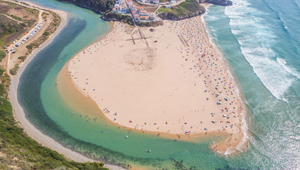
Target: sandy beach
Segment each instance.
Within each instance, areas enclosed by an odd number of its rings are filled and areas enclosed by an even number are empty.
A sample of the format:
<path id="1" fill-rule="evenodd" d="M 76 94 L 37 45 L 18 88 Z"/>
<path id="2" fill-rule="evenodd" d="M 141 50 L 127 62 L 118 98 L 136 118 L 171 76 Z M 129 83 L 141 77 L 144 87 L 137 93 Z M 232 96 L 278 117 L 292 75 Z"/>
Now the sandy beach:
<path id="1" fill-rule="evenodd" d="M 164 21 L 164 25 L 154 28 L 142 28 L 138 29 L 121 23 L 115 23 L 114 28 L 104 39 L 86 48 L 71 59 L 68 65 L 68 70 L 74 84 L 78 90 L 95 101 L 106 117 L 114 123 L 137 130 L 173 134 L 180 138 L 180 135 L 192 135 L 212 133 L 226 133 L 231 135 L 231 142 L 238 143 L 242 135 L 241 128 L 241 114 L 243 107 L 236 92 L 233 80 L 220 60 L 218 55 L 212 47 L 207 38 L 200 16 L 180 21 Z"/>

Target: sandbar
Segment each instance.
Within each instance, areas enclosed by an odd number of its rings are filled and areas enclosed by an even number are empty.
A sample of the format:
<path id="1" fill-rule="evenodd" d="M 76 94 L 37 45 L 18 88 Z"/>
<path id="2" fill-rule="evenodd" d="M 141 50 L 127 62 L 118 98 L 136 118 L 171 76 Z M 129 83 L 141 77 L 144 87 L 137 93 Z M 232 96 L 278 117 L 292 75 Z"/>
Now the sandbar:
<path id="1" fill-rule="evenodd" d="M 101 40 L 89 46 L 74 56 L 67 65 L 69 74 L 75 87 L 83 94 L 95 101 L 101 111 L 112 122 L 133 129 L 145 132 L 154 132 L 172 134 L 177 136 L 206 134 L 211 133 L 225 133 L 229 135 L 231 143 L 226 146 L 222 153 L 234 142 L 236 146 L 243 136 L 241 116 L 243 105 L 237 92 L 234 80 L 229 74 L 220 57 L 209 41 L 200 16 L 178 21 L 163 21 L 163 25 L 153 28 L 133 27 L 123 23 L 115 22 L 113 30 Z"/>

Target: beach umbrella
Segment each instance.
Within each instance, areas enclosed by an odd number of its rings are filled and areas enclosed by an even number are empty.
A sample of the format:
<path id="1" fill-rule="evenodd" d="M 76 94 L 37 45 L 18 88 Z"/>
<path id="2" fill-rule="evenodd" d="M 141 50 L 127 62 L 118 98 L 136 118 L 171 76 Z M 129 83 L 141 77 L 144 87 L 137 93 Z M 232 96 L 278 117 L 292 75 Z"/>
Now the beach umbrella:
<path id="1" fill-rule="evenodd" d="M 206 128 L 204 128 L 204 130 L 209 130 Z"/>

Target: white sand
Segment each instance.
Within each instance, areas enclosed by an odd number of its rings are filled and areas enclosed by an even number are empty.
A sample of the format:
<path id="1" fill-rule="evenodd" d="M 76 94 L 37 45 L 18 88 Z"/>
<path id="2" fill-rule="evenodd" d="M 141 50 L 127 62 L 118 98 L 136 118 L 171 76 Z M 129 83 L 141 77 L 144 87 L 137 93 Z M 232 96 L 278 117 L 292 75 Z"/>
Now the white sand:
<path id="1" fill-rule="evenodd" d="M 103 39 L 80 52 L 70 61 L 68 68 L 74 84 L 82 93 L 94 100 L 107 118 L 113 122 L 131 128 L 145 131 L 160 132 L 175 134 L 184 134 L 188 131 L 191 135 L 209 132 L 225 132 L 229 134 L 237 134 L 241 132 L 240 114 L 242 105 L 238 99 L 232 79 L 228 75 L 217 55 L 206 38 L 200 16 L 195 18 L 178 21 L 164 21 L 164 26 L 156 27 L 154 32 L 149 31 L 149 28 L 140 28 L 147 40 L 142 39 L 137 29 L 120 23 L 114 24 L 114 30 Z M 136 39 L 133 44 L 132 37 Z M 229 101 L 224 101 L 226 96 Z M 221 102 L 220 106 L 216 102 Z"/>

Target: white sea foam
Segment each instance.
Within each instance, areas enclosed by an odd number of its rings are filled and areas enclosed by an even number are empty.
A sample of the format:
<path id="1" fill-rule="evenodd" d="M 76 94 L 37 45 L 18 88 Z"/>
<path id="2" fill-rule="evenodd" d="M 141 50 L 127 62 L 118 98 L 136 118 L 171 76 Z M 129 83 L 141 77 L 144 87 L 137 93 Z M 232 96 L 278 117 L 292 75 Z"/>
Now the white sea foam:
<path id="1" fill-rule="evenodd" d="M 233 0 L 237 5 L 226 7 L 225 13 L 230 19 L 230 25 L 232 33 L 235 34 L 238 41 L 241 46 L 241 50 L 246 59 L 252 67 L 254 72 L 259 78 L 266 88 L 278 99 L 282 100 L 284 95 L 286 91 L 296 79 L 300 79 L 300 74 L 296 70 L 289 67 L 284 59 L 278 57 L 277 58 L 277 54 L 270 48 L 278 42 L 277 37 L 273 31 L 272 28 L 267 25 L 265 20 L 261 16 L 266 14 L 251 7 L 249 3 L 245 0 Z M 274 60 L 276 56 L 277 60 Z"/>
<path id="2" fill-rule="evenodd" d="M 231 30 L 233 34 L 237 35 L 243 33 L 242 31 L 233 29 Z"/>
<path id="3" fill-rule="evenodd" d="M 283 66 L 288 63 L 283 59 L 282 58 L 278 58 L 276 59 L 279 64 Z"/>
<path id="4" fill-rule="evenodd" d="M 281 99 L 282 96 L 285 92 L 288 89 L 295 79 L 291 78 L 291 77 L 288 72 L 284 69 L 275 61 L 267 57 L 253 54 L 252 49 L 253 48 L 241 47 L 242 52 L 247 60 L 253 68 L 253 70 L 258 77 L 259 77 L 261 81 L 265 86 L 277 99 Z M 254 49 L 255 53 L 259 53 L 264 54 L 264 48 L 258 48 Z"/>

